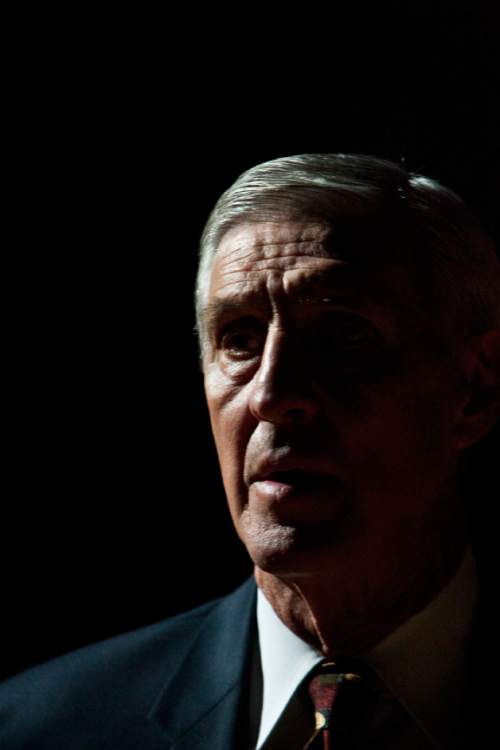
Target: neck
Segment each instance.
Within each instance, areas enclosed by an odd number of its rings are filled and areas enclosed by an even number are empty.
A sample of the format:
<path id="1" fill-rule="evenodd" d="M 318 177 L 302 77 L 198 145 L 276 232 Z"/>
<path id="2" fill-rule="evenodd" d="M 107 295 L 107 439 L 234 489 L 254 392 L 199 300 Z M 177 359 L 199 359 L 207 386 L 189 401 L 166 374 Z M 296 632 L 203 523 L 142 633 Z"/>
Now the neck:
<path id="1" fill-rule="evenodd" d="M 277 575 L 255 566 L 256 582 L 284 624 L 297 635 L 329 657 L 360 654 L 367 651 L 422 609 L 446 586 L 457 570 L 465 555 L 466 543 L 464 539 L 448 550 L 439 549 L 434 556 L 424 555 L 412 571 L 398 569 L 389 576 L 382 569 L 365 570 L 361 576 L 353 567 L 348 571 L 333 566 L 327 573 L 296 576 Z"/>

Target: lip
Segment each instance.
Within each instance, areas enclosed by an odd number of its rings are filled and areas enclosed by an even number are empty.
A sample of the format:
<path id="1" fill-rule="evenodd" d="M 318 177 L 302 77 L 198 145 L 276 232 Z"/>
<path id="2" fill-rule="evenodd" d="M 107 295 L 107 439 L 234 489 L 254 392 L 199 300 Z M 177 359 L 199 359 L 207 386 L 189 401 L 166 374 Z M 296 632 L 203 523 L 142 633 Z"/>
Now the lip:
<path id="1" fill-rule="evenodd" d="M 283 447 L 263 452 L 248 467 L 245 477 L 245 483 L 248 488 L 248 505 L 257 513 L 271 513 L 275 522 L 298 527 L 313 527 L 317 529 L 318 525 L 336 523 L 346 507 L 346 494 L 348 479 L 339 467 L 334 465 L 330 457 L 312 456 L 301 454 L 288 447 Z"/>
<path id="2" fill-rule="evenodd" d="M 279 472 L 271 473 L 267 476 L 252 482 L 251 486 L 258 495 L 272 499 L 283 499 L 288 496 L 295 495 L 308 495 L 327 490 L 338 484 L 338 479 L 332 476 L 300 470 L 292 470 L 285 472 Z"/>
<path id="3" fill-rule="evenodd" d="M 253 470 L 248 473 L 247 486 L 257 483 L 269 482 L 275 484 L 299 488 L 312 487 L 313 484 L 334 480 L 339 481 L 340 477 L 333 469 L 330 463 L 307 460 L 289 453 L 285 455 L 274 452 L 266 455 L 258 462 Z"/>

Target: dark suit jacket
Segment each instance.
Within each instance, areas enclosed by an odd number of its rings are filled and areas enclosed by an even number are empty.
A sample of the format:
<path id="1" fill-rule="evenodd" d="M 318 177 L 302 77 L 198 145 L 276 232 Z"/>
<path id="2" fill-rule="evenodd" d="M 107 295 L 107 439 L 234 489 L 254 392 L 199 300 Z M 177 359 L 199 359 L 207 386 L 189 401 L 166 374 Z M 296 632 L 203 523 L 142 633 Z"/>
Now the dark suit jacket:
<path id="1" fill-rule="evenodd" d="M 256 614 L 256 585 L 253 576 L 232 594 L 165 621 L 79 650 L 19 674 L 0 685 L 0 749 L 5 750 L 244 750 L 252 745 L 248 722 L 253 659 L 257 641 Z M 483 637 L 476 637 L 473 652 L 477 678 L 471 678 L 468 729 L 471 735 L 464 739 L 464 748 L 479 747 L 489 713 L 493 727 L 496 712 L 496 688 L 492 688 L 482 653 Z"/>
<path id="2" fill-rule="evenodd" d="M 145 628 L 81 649 L 19 674 L 0 685 L 0 750 L 176 750 L 230 750 L 243 748 L 238 739 L 238 732 L 245 731 L 238 719 L 240 703 L 245 698 L 246 672 L 250 665 L 255 636 L 256 587 L 253 576 L 233 593 L 186 613 Z"/>

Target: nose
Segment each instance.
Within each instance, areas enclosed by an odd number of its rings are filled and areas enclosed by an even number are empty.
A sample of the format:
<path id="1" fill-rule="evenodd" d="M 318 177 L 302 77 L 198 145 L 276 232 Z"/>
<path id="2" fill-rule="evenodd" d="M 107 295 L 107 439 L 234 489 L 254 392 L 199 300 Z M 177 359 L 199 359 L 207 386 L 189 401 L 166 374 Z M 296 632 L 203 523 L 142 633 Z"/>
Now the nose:
<path id="1" fill-rule="evenodd" d="M 317 414 L 318 406 L 313 391 L 313 386 L 305 359 L 289 337 L 282 331 L 273 331 L 269 330 L 259 366 L 250 384 L 249 408 L 251 413 L 257 420 L 287 425 L 310 421 Z"/>

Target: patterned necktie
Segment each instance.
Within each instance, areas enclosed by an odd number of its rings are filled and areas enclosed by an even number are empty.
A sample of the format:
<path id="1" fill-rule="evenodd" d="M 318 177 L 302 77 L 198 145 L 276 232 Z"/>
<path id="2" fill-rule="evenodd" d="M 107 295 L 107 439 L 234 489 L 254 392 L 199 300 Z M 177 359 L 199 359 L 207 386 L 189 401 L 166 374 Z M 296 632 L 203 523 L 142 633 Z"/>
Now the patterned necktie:
<path id="1" fill-rule="evenodd" d="M 309 678 L 308 691 L 314 707 L 316 728 L 303 750 L 330 750 L 334 748 L 340 750 L 358 747 L 360 726 L 370 714 L 374 707 L 375 693 L 366 669 L 361 663 L 350 660 L 346 662 L 323 661 L 316 667 Z"/>
<path id="2" fill-rule="evenodd" d="M 349 736 L 351 724 L 358 721 L 363 712 L 363 698 L 354 687 L 364 682 L 355 674 L 352 660 L 342 665 L 324 660 L 307 675 L 297 688 L 280 717 L 259 750 L 316 750 L 331 749 L 327 742 L 332 742 L 335 750 L 342 750 L 355 747 L 345 735 Z M 365 691 L 360 689 L 362 695 Z"/>
<path id="3" fill-rule="evenodd" d="M 356 713 L 362 712 L 366 706 L 366 696 L 362 683 L 362 679 L 357 672 L 344 670 L 334 662 L 324 660 L 314 671 L 308 685 L 309 694 L 313 702 L 315 714 L 315 731 L 305 746 L 304 750 L 315 748 L 323 750 L 330 750 L 334 747 L 345 748 L 351 747 L 349 736 Z"/>

